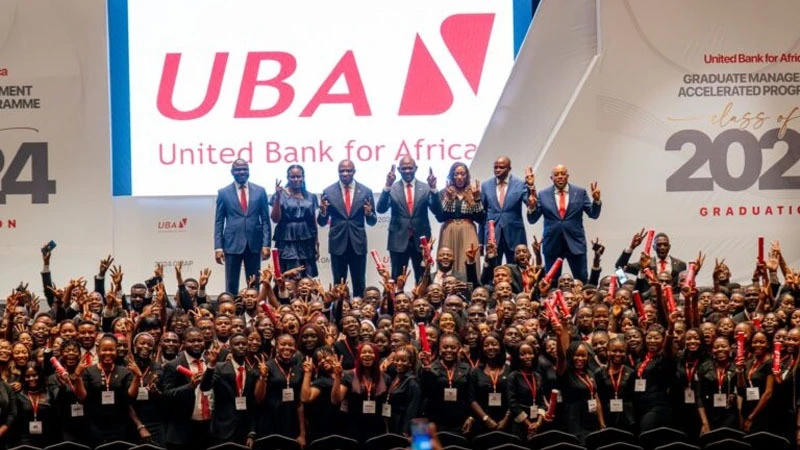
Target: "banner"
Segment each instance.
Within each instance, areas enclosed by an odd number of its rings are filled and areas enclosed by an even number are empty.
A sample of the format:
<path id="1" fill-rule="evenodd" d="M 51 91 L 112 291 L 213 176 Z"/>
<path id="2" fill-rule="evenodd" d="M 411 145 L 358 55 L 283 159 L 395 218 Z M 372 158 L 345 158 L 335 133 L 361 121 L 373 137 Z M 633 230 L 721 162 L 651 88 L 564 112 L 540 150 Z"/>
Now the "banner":
<path id="1" fill-rule="evenodd" d="M 600 1 L 600 56 L 582 83 L 562 121 L 542 149 L 536 172 L 539 189 L 550 184 L 549 173 L 557 163 L 568 166 L 571 182 L 588 187 L 591 181 L 599 181 L 604 208 L 598 221 L 586 220 L 588 239 L 599 238 L 607 247 L 603 267 L 608 275 L 620 251 L 628 246 L 635 231 L 652 227 L 671 236 L 673 256 L 686 260 L 695 259 L 700 248 L 709 255 L 698 282 L 709 285 L 715 258 L 725 259 L 737 281 L 750 281 L 756 261 L 758 236 L 765 236 L 768 254 L 770 241 L 779 241 L 787 261 L 795 268 L 800 260 L 800 241 L 794 236 L 800 216 L 800 114 L 800 52 L 797 47 L 798 33 L 792 23 L 800 12 L 800 4 L 792 1 L 750 2 L 705 1 L 639 2 L 624 0 Z M 531 67 L 508 88 L 518 91 L 548 67 Z M 524 135 L 511 145 L 520 161 L 524 156 L 536 162 L 538 148 L 531 154 L 525 147 Z"/>
<path id="2" fill-rule="evenodd" d="M 412 156 L 426 173 L 429 167 L 443 175 L 454 161 L 470 162 L 514 61 L 513 2 L 472 0 L 437 2 L 414 0 L 390 7 L 375 1 L 315 2 L 241 1 L 221 7 L 218 1 L 183 0 L 179 1 L 137 0 L 111 11 L 111 47 L 120 51 L 112 60 L 112 96 L 130 104 L 115 103 L 114 137 L 115 194 L 140 196 L 212 195 L 230 180 L 229 165 L 239 157 L 251 163 L 255 183 L 273 187 L 275 178 L 285 178 L 286 168 L 295 163 L 304 165 L 309 191 L 318 192 L 336 180 L 335 164 L 347 158 L 356 162 L 358 180 L 374 189 L 383 184 L 386 171 L 403 156 Z"/>
<path id="3" fill-rule="evenodd" d="M 112 252 L 111 232 L 112 222 L 111 204 L 106 46 L 104 1 L 63 2 L 54 0 L 8 0 L 0 4 L 0 250 L 3 256 L 0 284 L 7 290 L 22 281 L 31 282 L 31 289 L 41 293 L 39 272 L 42 267 L 40 248 L 52 239 L 56 244 L 51 263 L 55 282 L 61 287 L 73 276 L 97 274 L 99 259 Z"/>

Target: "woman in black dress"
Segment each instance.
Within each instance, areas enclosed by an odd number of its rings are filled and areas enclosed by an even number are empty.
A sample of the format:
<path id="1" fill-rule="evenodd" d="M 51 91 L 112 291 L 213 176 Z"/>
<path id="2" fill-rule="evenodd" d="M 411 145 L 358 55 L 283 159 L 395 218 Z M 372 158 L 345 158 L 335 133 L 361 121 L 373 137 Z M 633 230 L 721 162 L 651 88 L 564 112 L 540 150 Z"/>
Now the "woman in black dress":
<path id="1" fill-rule="evenodd" d="M 481 365 L 470 373 L 470 402 L 473 415 L 477 418 L 474 431 L 476 435 L 495 430 L 504 431 L 509 429 L 511 415 L 507 392 L 509 369 L 506 363 L 506 351 L 500 335 L 492 331 L 482 338 L 479 345 L 481 352 L 480 357 Z"/>
<path id="2" fill-rule="evenodd" d="M 267 362 L 268 372 L 266 383 L 266 392 L 257 421 L 256 432 L 258 436 L 278 434 L 297 440 L 303 447 L 306 442 L 304 409 L 300 397 L 300 391 L 303 375 L 303 370 L 295 356 L 297 351 L 295 339 L 289 335 L 285 334 L 278 337 L 276 344 L 276 357 Z"/>
<path id="3" fill-rule="evenodd" d="M 76 442 L 88 442 L 88 420 L 84 413 L 84 407 L 79 401 L 74 390 L 77 377 L 76 373 L 80 362 L 81 346 L 76 340 L 68 339 L 63 341 L 59 349 L 59 362 L 64 368 L 67 376 L 61 376 L 56 373 L 49 377 L 48 384 L 58 384 L 59 386 L 54 403 L 58 411 L 60 434 L 60 440 Z"/>
<path id="4" fill-rule="evenodd" d="M 672 385 L 675 371 L 675 362 L 673 354 L 671 321 L 670 328 L 666 331 L 659 325 L 652 325 L 645 336 L 645 344 L 646 350 L 644 356 L 636 361 L 634 367 L 634 408 L 640 433 L 660 427 L 670 426 L 672 414 L 668 388 Z"/>
<path id="5" fill-rule="evenodd" d="M 158 386 L 163 374 L 163 369 L 160 363 L 153 360 L 156 340 L 149 332 L 143 332 L 135 336 L 133 340 L 133 358 L 142 374 L 140 385 L 136 398 L 132 404 L 133 408 L 132 417 L 136 431 L 135 435 L 140 442 L 160 445 L 163 441 L 163 424 L 165 420 L 163 398 Z"/>
<path id="6" fill-rule="evenodd" d="M 12 441 L 17 445 L 29 445 L 42 448 L 55 443 L 59 440 L 59 422 L 55 400 L 57 395 L 58 385 L 46 385 L 46 379 L 42 370 L 36 363 L 31 362 L 26 365 L 22 375 L 22 388 L 14 397 L 17 411 Z"/>
<path id="7" fill-rule="evenodd" d="M 316 219 L 316 211 L 319 207 L 318 198 L 306 190 L 304 179 L 304 170 L 302 166 L 294 164 L 287 169 L 288 186 L 284 189 L 278 181 L 272 200 L 271 218 L 276 224 L 274 235 L 275 247 L 279 250 L 280 266 L 284 271 L 304 265 L 303 276 L 317 277 L 317 259 L 319 254 L 318 231 Z"/>
<path id="8" fill-rule="evenodd" d="M 313 359 L 307 357 L 303 364 L 303 380 L 301 390 L 301 399 L 304 404 L 305 415 L 308 423 L 307 438 L 309 444 L 320 438 L 336 434 L 341 424 L 341 417 L 338 406 L 331 403 L 331 392 L 333 384 L 332 372 L 336 356 L 330 347 L 320 347 L 315 351 Z"/>
<path id="9" fill-rule="evenodd" d="M 672 399 L 673 423 L 678 429 L 686 432 L 690 439 L 695 439 L 699 436 L 701 423 L 697 407 L 697 398 L 699 377 L 698 372 L 701 365 L 710 356 L 703 350 L 702 333 L 698 328 L 689 328 L 684 335 L 684 348 L 675 365 L 675 378 L 671 394 Z"/>
<path id="10" fill-rule="evenodd" d="M 595 372 L 595 380 L 600 401 L 602 408 L 605 426 L 636 432 L 636 426 L 633 400 L 635 375 L 633 369 L 625 365 L 626 349 L 624 339 L 617 337 L 609 341 L 607 349 L 608 364 Z"/>
<path id="11" fill-rule="evenodd" d="M 76 371 L 75 394 L 84 407 L 84 411 L 89 420 L 89 436 L 94 446 L 109 442 L 128 439 L 131 424 L 129 406 L 137 397 L 140 383 L 141 371 L 131 359 L 126 368 L 115 364 L 117 353 L 117 340 L 113 335 L 107 334 L 100 339 L 97 347 L 99 363 L 91 366 L 80 365 Z"/>
<path id="12" fill-rule="evenodd" d="M 393 365 L 396 373 L 391 381 L 387 390 L 387 399 L 381 415 L 387 419 L 389 427 L 389 432 L 409 436 L 411 432 L 410 427 L 412 419 L 420 417 L 422 406 L 422 390 L 418 379 L 413 372 L 416 365 L 416 359 L 414 349 L 409 345 L 395 350 L 393 354 Z"/>
<path id="13" fill-rule="evenodd" d="M 511 416 L 513 420 L 512 432 L 524 440 L 528 440 L 536 434 L 541 426 L 546 409 L 544 388 L 541 376 L 535 370 L 538 360 L 538 350 L 528 342 L 524 342 L 511 350 L 512 359 L 511 366 L 513 370 L 509 376 L 508 389 L 508 394 L 511 411 Z"/>
<path id="14" fill-rule="evenodd" d="M 768 411 L 768 406 L 773 394 L 774 379 L 769 351 L 770 347 L 766 333 L 758 331 L 750 338 L 750 356 L 744 360 L 736 360 L 738 396 L 742 399 L 741 414 L 743 421 L 743 430 L 747 433 L 767 431 L 769 418 Z"/>
<path id="15" fill-rule="evenodd" d="M 346 413 L 347 435 L 363 443 L 370 438 L 386 433 L 387 429 L 381 414 L 387 393 L 387 383 L 384 375 L 379 368 L 377 347 L 371 343 L 362 343 L 356 350 L 355 369 L 343 371 L 342 358 L 341 354 L 333 367 L 333 385 L 331 393 L 331 402 L 337 405 L 342 404 L 342 410 Z"/>
<path id="16" fill-rule="evenodd" d="M 419 353 L 423 368 L 420 372 L 420 379 L 426 402 L 426 417 L 432 422 L 436 424 L 438 430 L 459 433 L 469 434 L 475 419 L 470 415 L 469 388 L 469 376 L 471 369 L 470 364 L 459 359 L 461 345 L 457 336 L 453 334 L 444 334 L 440 339 L 439 359 L 432 361 L 432 356 L 425 352 Z"/>
<path id="17" fill-rule="evenodd" d="M 342 356 L 342 365 L 345 370 L 349 370 L 354 368 L 356 359 L 355 351 L 359 344 L 360 321 L 357 317 L 349 313 L 344 315 L 339 323 L 345 338 L 334 343 L 334 350 L 337 355 Z"/>
<path id="18" fill-rule="evenodd" d="M 736 387 L 736 375 L 734 366 L 730 361 L 730 355 L 731 347 L 726 337 L 719 337 L 714 340 L 712 348 L 713 359 L 705 361 L 699 369 L 698 410 L 701 420 L 701 434 L 722 427 L 739 428 L 739 411 Z"/>

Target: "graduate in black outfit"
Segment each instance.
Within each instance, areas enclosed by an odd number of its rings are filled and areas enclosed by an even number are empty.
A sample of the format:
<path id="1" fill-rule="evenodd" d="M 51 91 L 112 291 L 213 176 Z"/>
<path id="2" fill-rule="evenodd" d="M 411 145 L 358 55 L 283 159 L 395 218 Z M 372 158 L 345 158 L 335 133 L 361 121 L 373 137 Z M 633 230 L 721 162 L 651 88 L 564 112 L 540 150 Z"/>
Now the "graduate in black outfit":
<path id="1" fill-rule="evenodd" d="M 156 339 L 148 332 L 143 332 L 136 335 L 133 340 L 133 358 L 142 373 L 141 384 L 135 400 L 132 404 L 131 416 L 136 430 L 135 436 L 140 442 L 163 446 L 164 431 L 163 427 L 165 406 L 163 397 L 159 387 L 163 374 L 163 369 L 160 363 L 154 360 Z"/>
<path id="2" fill-rule="evenodd" d="M 296 357 L 297 350 L 295 339 L 286 333 L 276 339 L 276 354 L 275 358 L 267 362 L 268 370 L 265 395 L 261 398 L 257 395 L 257 401 L 260 406 L 257 423 L 255 429 L 257 436 L 278 434 L 295 439 L 304 447 L 306 442 L 304 409 L 300 397 L 300 389 L 302 384 L 303 372 L 300 359 Z"/>
<path id="3" fill-rule="evenodd" d="M 506 363 L 506 351 L 501 336 L 495 332 L 490 332 L 482 338 L 479 345 L 481 365 L 470 373 L 470 398 L 473 414 L 477 419 L 474 431 L 476 435 L 495 430 L 504 431 L 509 430 L 511 413 L 507 393 L 507 382 L 510 371 Z"/>
<path id="4" fill-rule="evenodd" d="M 381 415 L 383 405 L 386 399 L 388 387 L 385 376 L 380 370 L 377 359 L 379 351 L 373 343 L 365 342 L 358 346 L 356 350 L 355 369 L 344 371 L 342 365 L 343 356 L 340 355 L 333 368 L 333 385 L 331 393 L 332 403 L 339 405 L 343 404 L 342 409 L 346 414 L 347 435 L 363 443 L 370 438 L 387 432 L 386 424 Z"/>
<path id="5" fill-rule="evenodd" d="M 22 389 L 16 393 L 14 399 L 16 403 L 16 417 L 12 440 L 15 445 L 29 445 L 42 448 L 55 443 L 59 440 L 59 424 L 56 405 L 54 401 L 57 395 L 58 385 L 47 385 L 42 369 L 34 362 L 28 362 L 22 375 Z"/>
<path id="6" fill-rule="evenodd" d="M 736 359 L 737 377 L 737 385 L 738 395 L 742 399 L 741 412 L 743 423 L 743 431 L 750 433 L 762 431 L 767 431 L 769 417 L 768 412 L 768 406 L 773 394 L 774 378 L 772 371 L 772 362 L 769 351 L 770 345 L 766 334 L 759 331 L 752 335 L 750 342 L 750 357 L 742 360 Z"/>
<path id="7" fill-rule="evenodd" d="M 735 371 L 734 364 L 731 364 L 730 357 L 731 348 L 727 338 L 719 337 L 714 340 L 712 348 L 713 359 L 705 361 L 699 370 L 698 410 L 702 421 L 701 434 L 722 427 L 727 427 L 739 429 L 739 409 L 737 396 L 736 381 L 737 377 Z"/>
<path id="8" fill-rule="evenodd" d="M 439 358 L 433 362 L 431 353 L 421 352 L 420 357 L 422 368 L 420 372 L 420 379 L 426 402 L 425 415 L 432 422 L 436 424 L 438 430 L 459 433 L 470 434 L 475 418 L 470 413 L 469 390 L 469 375 L 471 371 L 470 363 L 460 360 L 461 343 L 456 335 L 446 333 L 440 338 L 439 353 Z"/>
<path id="9" fill-rule="evenodd" d="M 333 404 L 331 400 L 331 392 L 333 385 L 332 373 L 334 362 L 336 357 L 331 347 L 320 347 L 314 353 L 314 359 L 306 358 L 303 364 L 303 380 L 301 390 L 301 399 L 304 404 L 304 409 L 308 427 L 307 432 L 307 442 L 311 443 L 320 438 L 337 433 L 342 422 L 338 406 Z"/>
<path id="10" fill-rule="evenodd" d="M 393 363 L 395 370 L 395 374 L 392 379 L 387 390 L 387 399 L 381 415 L 387 419 L 389 432 L 409 436 L 411 432 L 410 427 L 412 419 L 419 417 L 422 409 L 422 390 L 418 379 L 413 370 L 416 365 L 416 359 L 414 349 L 410 345 L 398 348 L 393 354 Z"/>
<path id="11" fill-rule="evenodd" d="M 635 433 L 637 429 L 635 419 L 633 396 L 634 396 L 634 373 L 633 369 L 625 365 L 626 347 L 623 337 L 615 337 L 609 342 L 607 347 L 608 365 L 597 370 L 594 376 L 598 394 L 602 408 L 605 426 L 626 430 Z"/>
<path id="12" fill-rule="evenodd" d="M 538 353 L 536 347 L 527 342 L 523 342 L 518 346 L 512 349 L 511 354 L 512 358 L 511 365 L 512 371 L 509 376 L 508 389 L 507 387 L 512 420 L 512 432 L 524 440 L 529 440 L 537 433 L 542 424 L 546 409 L 545 398 L 545 393 L 541 376 L 536 372 L 535 367 L 538 361 Z"/>

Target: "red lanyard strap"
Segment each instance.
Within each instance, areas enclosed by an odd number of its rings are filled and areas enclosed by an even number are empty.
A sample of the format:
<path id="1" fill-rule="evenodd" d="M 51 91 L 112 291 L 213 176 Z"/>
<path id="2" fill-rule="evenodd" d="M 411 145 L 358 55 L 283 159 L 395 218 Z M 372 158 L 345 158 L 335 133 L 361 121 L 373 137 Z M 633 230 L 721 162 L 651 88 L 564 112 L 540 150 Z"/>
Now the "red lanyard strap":
<path id="1" fill-rule="evenodd" d="M 575 373 L 576 377 L 585 385 L 586 385 L 589 390 L 590 394 L 590 397 L 594 398 L 594 383 L 590 376 L 587 375 L 585 376 Z"/>
<path id="2" fill-rule="evenodd" d="M 495 392 L 497 392 L 497 385 L 500 373 L 501 373 L 502 369 L 500 369 L 493 371 L 489 370 L 489 374 L 492 384 L 494 393 Z"/>
<path id="3" fill-rule="evenodd" d="M 528 385 L 531 391 L 532 401 L 532 405 L 536 403 L 537 392 L 537 388 L 535 376 L 532 373 L 529 380 L 528 375 L 523 372 L 520 372 L 527 385 Z"/>
<path id="4" fill-rule="evenodd" d="M 290 382 L 292 374 L 292 370 L 291 367 L 288 371 L 288 373 L 283 370 L 280 363 L 276 361 L 275 365 L 276 365 L 278 369 L 282 374 L 286 380 L 287 389 L 289 386 L 290 388 Z"/>
<path id="5" fill-rule="evenodd" d="M 697 360 L 692 364 L 691 369 L 687 360 L 685 363 L 685 367 L 688 385 L 691 385 L 693 377 L 696 372 L 699 361 Z"/>
<path id="6" fill-rule="evenodd" d="M 644 372 L 651 361 L 653 357 L 653 356 L 649 351 L 641 364 L 639 366 L 637 370 L 637 374 L 638 378 L 642 378 Z"/>
<path id="7" fill-rule="evenodd" d="M 116 366 L 112 365 L 111 369 L 107 374 L 104 370 L 100 364 L 98 364 L 98 368 L 104 384 L 107 392 L 108 390 L 109 392 L 110 389 L 111 379 Z"/>
<path id="8" fill-rule="evenodd" d="M 716 373 L 717 382 L 720 394 L 721 392 L 722 394 L 722 388 L 727 377 L 727 366 L 723 367 L 718 367 L 715 369 Z"/>
<path id="9" fill-rule="evenodd" d="M 615 394 L 615 398 L 618 397 L 619 390 L 621 382 L 621 380 L 624 370 L 621 366 L 619 370 L 618 369 L 616 381 L 614 375 L 611 371 L 611 367 L 609 367 L 608 370 L 610 380 Z"/>

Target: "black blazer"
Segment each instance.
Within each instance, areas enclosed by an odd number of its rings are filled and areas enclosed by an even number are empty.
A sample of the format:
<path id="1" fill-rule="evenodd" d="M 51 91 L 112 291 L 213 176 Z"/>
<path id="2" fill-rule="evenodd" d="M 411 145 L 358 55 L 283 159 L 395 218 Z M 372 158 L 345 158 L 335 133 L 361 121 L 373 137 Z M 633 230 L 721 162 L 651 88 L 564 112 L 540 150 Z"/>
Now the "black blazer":
<path id="1" fill-rule="evenodd" d="M 211 421 L 211 436 L 220 441 L 232 441 L 238 444 L 244 444 L 248 433 L 253 430 L 249 412 L 255 410 L 254 391 L 257 374 L 245 368 L 245 381 L 242 395 L 247 398 L 247 410 L 236 410 L 235 398 L 239 396 L 236 383 L 236 371 L 231 360 L 216 364 L 215 369 L 208 369 L 206 373 L 210 372 L 212 376 L 204 376 L 200 386 L 201 391 L 214 390 L 214 408 Z"/>
<path id="2" fill-rule="evenodd" d="M 394 183 L 390 189 L 382 191 L 377 204 L 376 211 L 381 214 L 386 213 L 391 207 L 387 249 L 392 252 L 418 251 L 420 243 L 420 236 L 432 237 L 428 211 L 429 209 L 435 216 L 441 214 L 441 204 L 436 193 L 432 192 L 428 185 L 415 179 L 413 185 L 414 192 L 413 211 L 408 211 L 405 190 L 405 182 L 401 180 Z M 408 248 L 410 234 L 413 238 L 414 248 L 409 250 Z"/>
<path id="3" fill-rule="evenodd" d="M 177 357 L 164 365 L 162 391 L 166 401 L 167 409 L 165 432 L 165 443 L 169 444 L 186 445 L 190 440 L 190 425 L 195 403 L 195 389 L 191 384 L 190 378 L 177 372 L 177 367 L 182 366 L 190 369 L 185 352 L 181 352 Z M 213 376 L 212 371 L 206 370 L 207 375 Z"/>
<path id="4" fill-rule="evenodd" d="M 616 262 L 614 267 L 621 268 L 626 272 L 636 274 L 641 270 L 639 262 L 629 263 L 632 254 L 623 251 Z M 673 286 L 677 286 L 678 278 L 679 273 L 687 269 L 687 264 L 683 261 L 671 255 L 669 255 L 671 263 L 671 274 L 673 282 Z M 651 270 L 656 271 L 657 256 L 655 256 L 651 259 L 650 268 Z"/>

